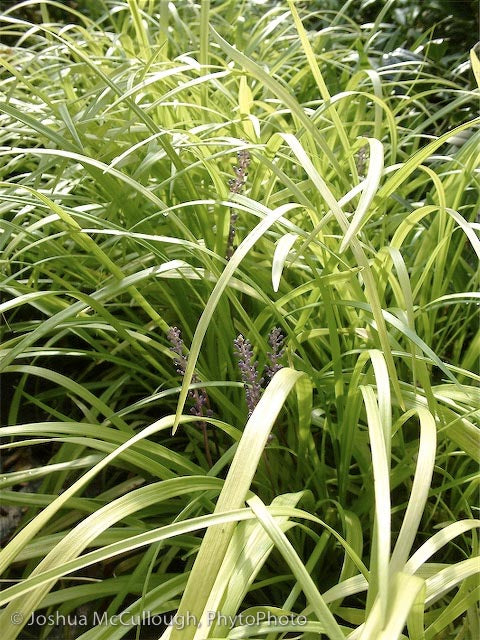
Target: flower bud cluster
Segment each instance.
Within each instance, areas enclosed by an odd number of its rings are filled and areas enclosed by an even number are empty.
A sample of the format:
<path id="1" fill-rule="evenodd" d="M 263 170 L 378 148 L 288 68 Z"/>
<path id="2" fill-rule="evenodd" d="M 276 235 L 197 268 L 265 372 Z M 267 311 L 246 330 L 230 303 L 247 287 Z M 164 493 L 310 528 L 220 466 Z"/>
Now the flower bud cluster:
<path id="1" fill-rule="evenodd" d="M 285 340 L 280 328 L 276 327 L 269 333 L 269 343 L 272 350 L 271 352 L 267 353 L 268 364 L 266 368 L 266 377 L 270 380 L 283 366 L 278 362 L 283 356 L 285 352 L 283 345 Z"/>
<path id="2" fill-rule="evenodd" d="M 170 342 L 172 351 L 175 353 L 175 366 L 177 373 L 183 377 L 185 374 L 187 366 L 187 359 L 184 353 L 184 345 L 180 330 L 176 327 L 171 327 L 167 334 L 167 338 Z M 189 397 L 193 399 L 194 403 L 190 410 L 190 413 L 199 417 L 211 417 L 212 412 L 208 407 L 205 411 L 204 407 L 208 406 L 208 397 L 205 389 L 201 388 L 189 390 Z M 198 377 L 194 374 L 192 377 L 192 383 L 199 383 Z"/>
<path id="3" fill-rule="evenodd" d="M 238 366 L 244 386 L 249 417 L 252 414 L 255 407 L 260 401 L 263 378 L 258 375 L 258 364 L 254 358 L 251 342 L 241 334 L 234 340 L 234 351 Z"/>
<path id="4" fill-rule="evenodd" d="M 269 343 L 272 351 L 267 354 L 267 364 L 265 368 L 264 375 L 260 375 L 258 371 L 258 363 L 254 357 L 252 346 L 249 340 L 241 334 L 234 340 L 234 353 L 244 386 L 248 411 L 248 416 L 252 415 L 253 411 L 260 399 L 264 383 L 269 381 L 282 366 L 279 362 L 286 350 L 283 347 L 284 337 L 280 329 L 276 327 L 269 333 Z"/>
<path id="5" fill-rule="evenodd" d="M 246 179 L 248 175 L 247 171 L 250 163 L 251 158 L 249 153 L 247 149 L 243 149 L 237 152 L 237 158 L 238 164 L 234 167 L 235 177 L 229 180 L 229 187 L 231 192 L 237 194 L 242 192 L 246 182 Z"/>
<path id="6" fill-rule="evenodd" d="M 238 194 L 242 192 L 245 186 L 248 173 L 247 172 L 251 158 L 248 150 L 244 149 L 237 152 L 238 165 L 234 167 L 235 177 L 229 180 L 228 184 L 231 192 Z M 226 257 L 228 261 L 233 254 L 233 244 L 236 231 L 236 225 L 238 214 L 231 208 L 230 215 L 230 222 L 229 233 L 227 241 L 227 252 Z"/>

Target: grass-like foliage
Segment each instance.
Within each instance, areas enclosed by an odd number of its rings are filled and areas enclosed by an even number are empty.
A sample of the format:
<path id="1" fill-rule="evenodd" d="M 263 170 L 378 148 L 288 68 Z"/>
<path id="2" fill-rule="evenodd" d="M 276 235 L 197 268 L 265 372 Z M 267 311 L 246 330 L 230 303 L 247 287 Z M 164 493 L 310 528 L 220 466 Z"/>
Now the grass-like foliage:
<path id="1" fill-rule="evenodd" d="M 397 27 L 406 3 L 379 2 L 374 20 L 363 24 L 353 19 L 360 3 L 240 0 L 100 0 L 88 3 L 29 0 L 0 14 L 1 369 L 3 398 L 1 501 L 2 638 L 162 639 L 313 638 L 368 640 L 479 638 L 477 491 L 480 333 L 478 320 L 479 94 L 480 63 L 474 51 L 441 47 L 434 26 L 414 39 Z M 68 633 L 55 616 L 73 616 Z M 174 626 L 157 623 L 176 613 Z"/>

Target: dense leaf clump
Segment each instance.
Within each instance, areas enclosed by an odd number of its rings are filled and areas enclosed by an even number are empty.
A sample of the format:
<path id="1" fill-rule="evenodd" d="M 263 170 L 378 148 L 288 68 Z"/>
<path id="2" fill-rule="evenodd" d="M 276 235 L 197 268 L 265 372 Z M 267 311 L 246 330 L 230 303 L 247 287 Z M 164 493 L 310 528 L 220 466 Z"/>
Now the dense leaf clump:
<path id="1" fill-rule="evenodd" d="M 112 0 L 65 2 L 36 0 L 2 7 L 0 18 L 0 157 L 2 444 L 1 504 L 2 638 L 80 637 L 85 640 L 120 638 L 315 638 L 378 640 L 479 637 L 477 507 L 479 376 L 478 270 L 479 150 L 478 87 L 480 65 L 468 32 L 447 19 L 450 2 L 353 2 Z"/>

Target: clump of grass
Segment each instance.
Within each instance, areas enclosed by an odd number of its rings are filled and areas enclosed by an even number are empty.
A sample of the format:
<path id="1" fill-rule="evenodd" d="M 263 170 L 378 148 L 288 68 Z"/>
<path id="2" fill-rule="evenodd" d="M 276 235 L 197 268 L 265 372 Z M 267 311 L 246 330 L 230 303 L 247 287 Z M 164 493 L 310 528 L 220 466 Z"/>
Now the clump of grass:
<path id="1" fill-rule="evenodd" d="M 86 615 L 88 624 L 74 631 L 82 638 L 170 638 L 313 637 L 396 640 L 477 637 L 478 515 L 475 503 L 478 468 L 478 256 L 478 89 L 470 89 L 480 70 L 477 53 L 459 49 L 444 58 L 431 30 L 415 38 L 394 28 L 403 13 L 389 1 L 363 23 L 352 18 L 366 13 L 355 1 L 320 12 L 315 2 L 116 2 L 70 5 L 38 0 L 3 10 L 0 22 L 0 85 L 1 369 L 3 381 L 1 508 L 17 508 L 17 524 L 5 529 L 0 560 L 3 584 L 0 617 L 6 640 L 28 632 L 52 638 L 54 627 L 34 624 L 40 614 Z M 144 614 L 193 615 L 206 624 L 169 627 L 145 622 Z M 264 616 L 286 614 L 281 624 Z M 209 611 L 228 617 L 208 621 Z M 232 183 L 231 159 L 238 156 Z M 193 414 L 183 408 L 190 397 Z M 128 624 L 114 623 L 120 613 Z M 106 612 L 106 623 L 93 613 Z"/>

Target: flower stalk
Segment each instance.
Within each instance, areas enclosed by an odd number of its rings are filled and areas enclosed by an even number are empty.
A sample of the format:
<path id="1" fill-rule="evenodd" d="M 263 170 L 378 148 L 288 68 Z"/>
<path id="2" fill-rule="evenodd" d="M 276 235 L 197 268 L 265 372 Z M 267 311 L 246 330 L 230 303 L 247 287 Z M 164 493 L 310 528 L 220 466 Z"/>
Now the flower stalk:
<path id="1" fill-rule="evenodd" d="M 251 158 L 248 150 L 243 149 L 237 152 L 237 158 L 238 164 L 234 168 L 235 177 L 229 180 L 228 184 L 231 193 L 237 194 L 243 191 L 246 183 L 248 166 L 249 166 Z M 227 246 L 226 259 L 229 260 L 233 254 L 233 246 L 236 230 L 236 223 L 239 215 L 230 207 L 230 221 L 229 232 L 227 242 Z"/>

